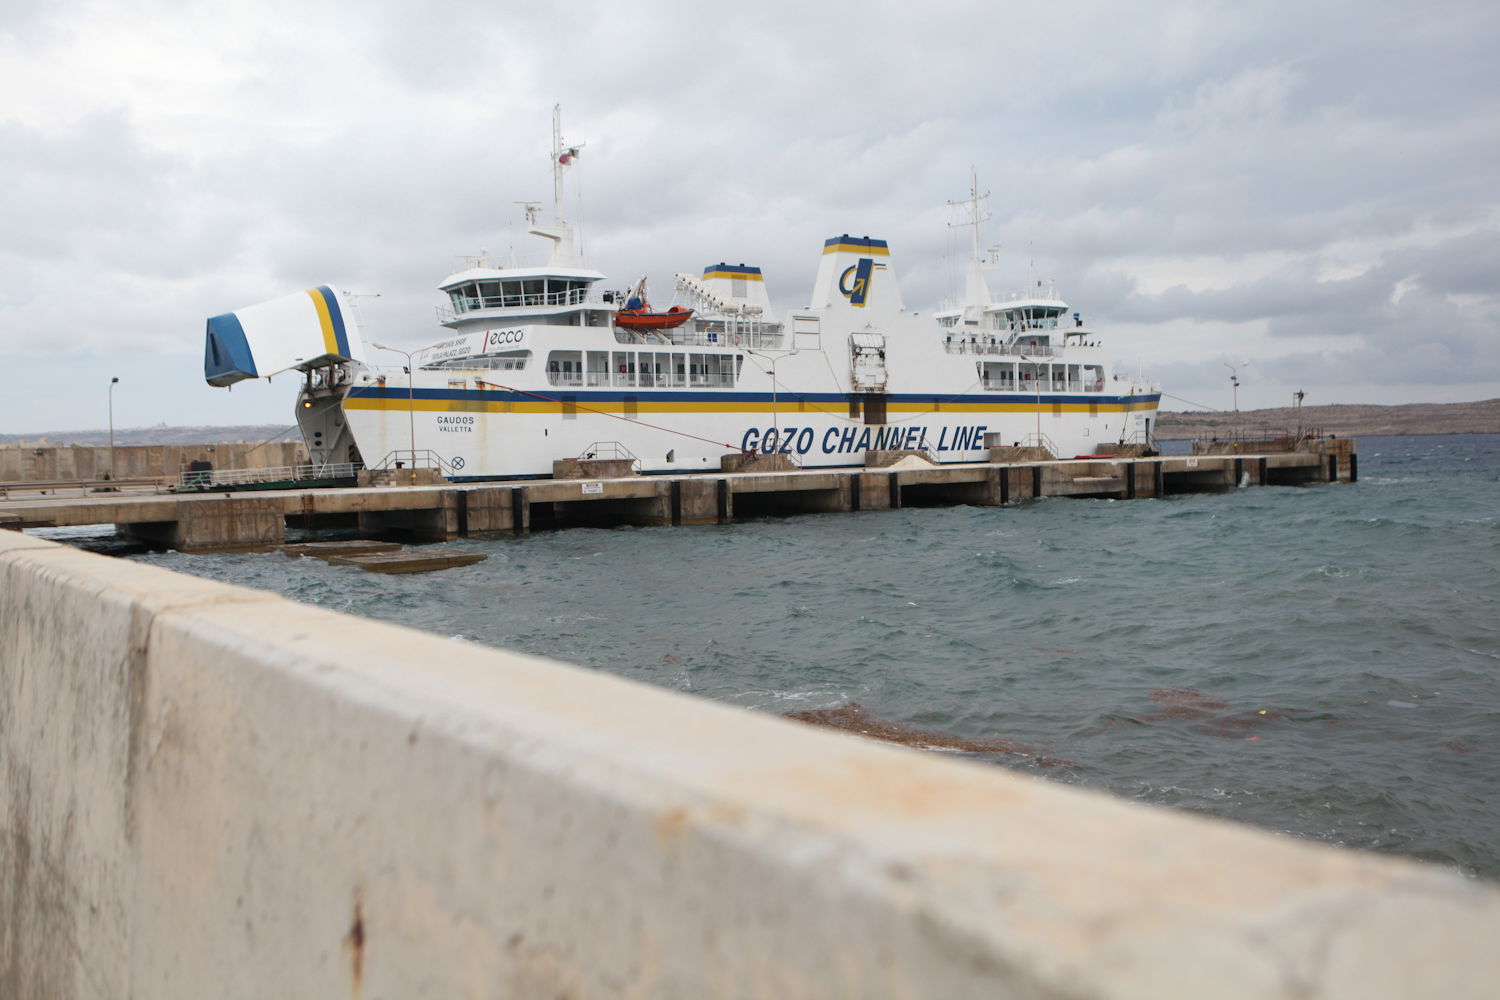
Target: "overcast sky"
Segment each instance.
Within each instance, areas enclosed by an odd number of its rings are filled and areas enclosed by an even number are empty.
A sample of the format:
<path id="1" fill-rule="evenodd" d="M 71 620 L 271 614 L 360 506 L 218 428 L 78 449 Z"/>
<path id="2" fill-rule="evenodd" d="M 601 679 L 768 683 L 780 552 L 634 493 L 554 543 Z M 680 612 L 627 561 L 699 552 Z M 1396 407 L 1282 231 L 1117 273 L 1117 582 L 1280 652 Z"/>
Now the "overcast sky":
<path id="1" fill-rule="evenodd" d="M 2 0 L 0 33 L 0 434 L 105 427 L 110 377 L 115 377 L 114 426 L 291 422 L 295 375 L 214 390 L 201 379 L 205 317 L 324 283 L 357 293 L 368 338 L 415 347 L 438 338 L 435 285 L 470 253 L 528 249 L 515 201 L 550 199 L 550 109 L 561 102 L 567 138 L 586 142 L 577 173 L 588 262 L 623 285 L 646 273 L 658 300 L 671 296 L 671 275 L 721 261 L 760 264 L 779 308 L 806 304 L 823 239 L 846 232 L 888 239 L 908 307 L 931 311 L 953 292 L 953 251 L 967 246 L 946 203 L 966 197 L 971 165 L 990 194 L 985 243 L 1002 248 L 989 282 L 996 294 L 1049 277 L 1124 363 L 1160 379 L 1166 409 L 1230 408 L 1229 363 L 1239 368 L 1241 408 L 1287 405 L 1298 387 L 1311 403 L 1455 401 L 1500 397 L 1500 3 L 1233 3 L 943 2 L 565 3 L 363 3 Z"/>

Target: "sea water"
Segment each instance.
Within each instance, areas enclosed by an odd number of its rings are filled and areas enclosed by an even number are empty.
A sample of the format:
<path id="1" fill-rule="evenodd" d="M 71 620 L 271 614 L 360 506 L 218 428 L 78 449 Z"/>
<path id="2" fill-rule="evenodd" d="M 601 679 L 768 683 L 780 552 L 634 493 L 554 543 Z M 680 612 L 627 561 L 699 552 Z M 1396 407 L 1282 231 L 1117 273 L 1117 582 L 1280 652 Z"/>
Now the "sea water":
<path id="1" fill-rule="evenodd" d="M 385 576 L 277 554 L 139 556 L 146 563 L 281 593 L 297 601 L 424 629 L 444 638 L 527 651 L 765 712 L 852 711 L 917 731 L 1005 742 L 1006 751 L 957 751 L 963 756 L 1170 807 L 1206 813 L 1318 840 L 1422 858 L 1494 880 L 1500 872 L 1500 435 L 1361 439 L 1358 484 L 1265 487 L 1137 501 L 1050 499 L 995 508 L 940 507 L 759 519 L 725 526 L 577 529 L 449 543 L 488 555 L 486 562 L 433 575 Z"/>

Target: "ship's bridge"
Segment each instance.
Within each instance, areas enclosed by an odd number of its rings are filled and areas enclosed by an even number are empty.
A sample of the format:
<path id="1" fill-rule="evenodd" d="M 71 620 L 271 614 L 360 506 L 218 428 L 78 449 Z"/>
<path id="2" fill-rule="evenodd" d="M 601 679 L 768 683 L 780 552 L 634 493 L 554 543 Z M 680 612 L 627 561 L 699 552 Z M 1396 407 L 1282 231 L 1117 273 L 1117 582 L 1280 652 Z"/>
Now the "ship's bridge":
<path id="1" fill-rule="evenodd" d="M 1023 333 L 1031 331 L 1055 331 L 1079 324 L 1076 317 L 1069 317 L 1067 302 L 1055 299 L 1016 299 L 1008 301 L 993 303 L 985 307 L 987 326 L 1009 332 Z"/>
<path id="2" fill-rule="evenodd" d="M 523 324 L 608 326 L 614 305 L 606 301 L 606 295 L 595 291 L 593 285 L 605 277 L 601 272 L 583 268 L 538 267 L 534 268 L 495 268 L 479 266 L 452 275 L 438 286 L 448 298 L 448 305 L 438 306 L 438 319 L 445 326 L 460 329 L 479 323 L 505 326 Z"/>

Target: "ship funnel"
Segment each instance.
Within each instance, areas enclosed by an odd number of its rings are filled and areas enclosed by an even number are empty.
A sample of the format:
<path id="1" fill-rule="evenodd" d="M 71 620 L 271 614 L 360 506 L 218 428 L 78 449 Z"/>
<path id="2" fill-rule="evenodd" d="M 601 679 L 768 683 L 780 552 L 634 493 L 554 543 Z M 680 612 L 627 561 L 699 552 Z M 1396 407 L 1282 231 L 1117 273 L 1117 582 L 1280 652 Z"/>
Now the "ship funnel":
<path id="1" fill-rule="evenodd" d="M 902 311 L 903 305 L 886 241 L 867 237 L 853 237 L 846 234 L 826 240 L 810 306 L 814 309 L 847 308 L 867 314 L 873 323 Z"/>

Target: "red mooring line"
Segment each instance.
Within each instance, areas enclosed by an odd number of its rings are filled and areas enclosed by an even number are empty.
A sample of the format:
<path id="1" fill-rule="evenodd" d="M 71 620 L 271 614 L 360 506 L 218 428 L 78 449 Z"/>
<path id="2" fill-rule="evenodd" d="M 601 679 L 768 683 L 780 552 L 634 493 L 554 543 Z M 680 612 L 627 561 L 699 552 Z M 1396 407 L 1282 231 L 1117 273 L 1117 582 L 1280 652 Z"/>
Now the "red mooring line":
<path id="1" fill-rule="evenodd" d="M 715 445 L 736 453 L 746 453 L 742 447 L 705 438 L 675 429 L 649 423 L 606 411 L 599 410 L 574 402 L 570 402 L 538 393 L 475 378 L 476 385 L 483 387 L 494 387 L 566 406 L 572 406 L 579 409 L 654 429 Z"/>

